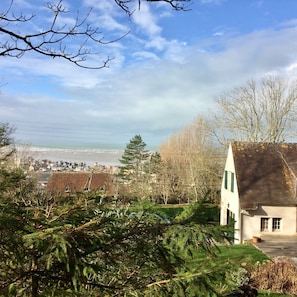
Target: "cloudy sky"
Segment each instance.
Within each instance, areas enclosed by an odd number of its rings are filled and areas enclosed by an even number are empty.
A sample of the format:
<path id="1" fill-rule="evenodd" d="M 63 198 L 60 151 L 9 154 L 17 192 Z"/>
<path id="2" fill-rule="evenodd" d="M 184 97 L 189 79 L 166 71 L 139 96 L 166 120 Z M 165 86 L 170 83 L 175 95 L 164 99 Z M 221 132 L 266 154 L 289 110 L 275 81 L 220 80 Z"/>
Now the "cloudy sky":
<path id="1" fill-rule="evenodd" d="M 22 58 L 0 57 L 1 76 L 0 97 L 0 122 L 7 122 L 16 127 L 15 137 L 18 142 L 41 146 L 92 147 L 100 146 L 124 147 L 135 134 L 140 134 L 149 147 L 156 147 L 173 133 L 194 121 L 199 114 L 206 114 L 215 109 L 214 97 L 237 86 L 244 84 L 250 78 L 257 79 L 265 75 L 279 75 L 286 78 L 294 78 L 297 73 L 297 0 L 194 0 L 188 12 L 174 12 L 169 5 L 143 2 L 140 9 L 136 8 L 131 19 L 116 6 L 113 0 L 70 0 L 62 2 L 69 12 L 60 20 L 61 24 L 71 24 L 77 15 L 78 10 L 81 17 L 93 6 L 88 22 L 94 27 L 98 27 L 105 41 L 114 40 L 129 32 L 125 38 L 107 45 L 92 45 L 92 50 L 99 54 L 90 57 L 87 62 L 89 66 L 100 65 L 107 57 L 114 58 L 109 63 L 109 68 L 94 70 L 83 69 L 60 59 L 54 59 L 27 52 Z M 50 16 L 45 8 L 47 0 L 15 0 L 12 8 L 14 12 L 35 13 L 29 27 L 16 28 L 21 32 L 28 30 L 35 32 L 49 25 Z M 79 45 L 74 37 L 67 46 L 71 48 Z M 1 0 L 0 14 L 5 12 Z M 5 34 L 0 34 L 1 42 L 5 41 Z M 11 0 L 3 0 L 8 5 Z"/>

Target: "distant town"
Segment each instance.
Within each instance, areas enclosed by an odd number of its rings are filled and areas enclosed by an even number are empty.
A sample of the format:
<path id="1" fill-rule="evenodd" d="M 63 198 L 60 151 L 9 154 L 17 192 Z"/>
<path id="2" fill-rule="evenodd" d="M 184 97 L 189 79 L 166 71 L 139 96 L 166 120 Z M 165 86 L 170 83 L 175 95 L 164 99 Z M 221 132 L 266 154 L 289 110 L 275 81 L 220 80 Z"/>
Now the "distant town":
<path id="1" fill-rule="evenodd" d="M 25 165 L 27 165 L 28 171 L 32 172 L 32 171 L 36 172 L 45 173 L 57 172 L 72 171 L 91 171 L 111 173 L 113 174 L 117 172 L 118 171 L 118 167 L 117 166 L 107 165 L 101 165 L 97 163 L 95 163 L 91 166 L 86 164 L 86 162 L 74 162 L 59 160 L 61 161 L 53 161 L 46 159 L 41 160 L 37 159 L 29 158 Z"/>
<path id="2" fill-rule="evenodd" d="M 92 173 L 97 172 L 113 174 L 117 173 L 119 169 L 117 166 L 107 165 L 102 165 L 95 163 L 91 166 L 86 164 L 86 162 L 72 162 L 60 160 L 61 161 L 53 161 L 46 159 L 35 159 L 31 157 L 25 161 L 25 167 L 28 171 L 28 173 L 32 173 L 36 174 L 38 180 L 37 182 L 39 189 L 45 189 L 50 179 L 51 173 L 58 172 L 88 172 Z"/>

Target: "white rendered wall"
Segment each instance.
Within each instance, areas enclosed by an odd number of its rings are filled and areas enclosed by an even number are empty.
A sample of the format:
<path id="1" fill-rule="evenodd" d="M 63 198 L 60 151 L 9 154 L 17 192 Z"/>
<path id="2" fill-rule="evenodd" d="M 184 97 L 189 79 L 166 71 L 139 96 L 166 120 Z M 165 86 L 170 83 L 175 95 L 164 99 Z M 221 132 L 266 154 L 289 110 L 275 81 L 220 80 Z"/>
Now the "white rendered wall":
<path id="1" fill-rule="evenodd" d="M 289 207 L 275 206 L 260 206 L 257 210 L 253 211 L 249 211 L 249 215 L 242 215 L 242 240 L 246 240 L 250 239 L 254 236 L 273 235 L 296 235 L 296 206 Z M 272 231 L 272 218 L 281 218 L 281 227 L 279 231 Z M 261 218 L 268 218 L 268 231 L 261 231 Z"/>
<path id="2" fill-rule="evenodd" d="M 220 225 L 227 225 L 227 209 L 232 212 L 235 216 L 235 239 L 234 243 L 241 243 L 240 228 L 241 223 L 240 212 L 239 201 L 236 174 L 234 174 L 234 192 L 231 192 L 231 172 L 235 173 L 235 168 L 232 150 L 231 143 L 229 146 L 227 158 L 225 166 L 225 171 L 228 171 L 228 189 L 225 189 L 225 174 L 224 172 L 223 180 L 221 188 L 221 202 Z"/>

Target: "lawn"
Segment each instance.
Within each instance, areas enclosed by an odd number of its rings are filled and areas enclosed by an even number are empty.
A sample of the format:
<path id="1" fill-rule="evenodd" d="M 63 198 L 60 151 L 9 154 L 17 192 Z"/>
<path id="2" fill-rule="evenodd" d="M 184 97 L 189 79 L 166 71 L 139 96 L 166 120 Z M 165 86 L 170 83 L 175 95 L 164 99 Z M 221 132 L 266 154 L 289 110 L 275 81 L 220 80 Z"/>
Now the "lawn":
<path id="1" fill-rule="evenodd" d="M 216 258 L 211 258 L 205 257 L 205 253 L 197 252 L 194 257 L 194 262 L 198 265 L 206 261 L 209 263 L 213 263 L 216 267 L 225 267 L 227 262 L 229 267 L 233 267 L 244 266 L 250 263 L 262 262 L 270 259 L 263 253 L 257 249 L 253 246 L 248 244 L 244 244 L 240 245 L 228 245 L 218 246 L 218 250 Z"/>
<path id="2" fill-rule="evenodd" d="M 259 250 L 253 246 L 248 244 L 243 244 L 240 245 L 219 246 L 219 251 L 216 258 L 211 259 L 205 257 L 205 254 L 201 253 L 196 253 L 194 257 L 194 261 L 195 265 L 203 265 L 206 261 L 210 265 L 214 266 L 218 269 L 226 267 L 226 263 L 228 263 L 228 267 L 240 267 L 238 266 L 244 267 L 245 265 L 249 265 L 257 262 L 261 262 L 269 260 L 267 256 Z M 286 295 L 281 293 L 277 293 L 268 291 L 264 291 L 258 290 L 258 297 L 288 297 L 292 295 Z"/>
<path id="3" fill-rule="evenodd" d="M 276 293 L 272 292 L 264 291 L 259 290 L 258 293 L 258 297 L 269 297 L 267 296 L 272 297 L 288 297 L 293 295 L 287 295 L 280 293 Z"/>
<path id="4" fill-rule="evenodd" d="M 216 271 L 220 270 L 225 273 L 227 267 L 235 270 L 240 267 L 247 267 L 258 262 L 262 263 L 262 262 L 270 260 L 264 253 L 250 244 L 243 244 L 239 245 L 222 245 L 218 246 L 217 257 L 207 257 L 204 252 L 198 251 L 194 252 L 193 257 L 189 257 L 187 263 L 188 271 L 191 271 L 191 267 L 195 266 L 199 266 L 203 269 L 213 267 Z M 187 206 L 166 206 L 153 208 L 149 205 L 148 209 L 154 212 L 164 218 L 173 219 L 182 214 L 187 208 Z M 208 222 L 219 222 L 219 212 L 218 208 L 211 205 L 203 205 L 203 217 L 206 217 Z M 258 296 L 263 297 L 288 297 L 293 295 L 287 295 L 280 293 L 258 290 Z"/>
<path id="5" fill-rule="evenodd" d="M 219 247 L 220 251 L 218 255 L 218 259 L 222 261 L 230 261 L 235 263 L 239 263 L 241 264 L 249 262 L 253 263 L 258 262 L 262 262 L 269 259 L 265 254 L 253 246 L 248 244 L 243 244 L 241 245 L 221 246 Z"/>

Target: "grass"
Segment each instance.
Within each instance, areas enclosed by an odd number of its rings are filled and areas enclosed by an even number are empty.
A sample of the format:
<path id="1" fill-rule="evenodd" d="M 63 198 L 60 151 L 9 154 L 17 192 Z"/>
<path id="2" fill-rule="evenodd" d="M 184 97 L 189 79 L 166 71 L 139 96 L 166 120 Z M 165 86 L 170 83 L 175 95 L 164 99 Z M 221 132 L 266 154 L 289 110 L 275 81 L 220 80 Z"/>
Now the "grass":
<path id="1" fill-rule="evenodd" d="M 258 297 L 269 297 L 267 296 L 272 297 L 288 297 L 293 295 L 287 295 L 285 294 L 272 292 L 268 291 L 258 290 Z"/>
<path id="2" fill-rule="evenodd" d="M 263 262 L 269 260 L 267 256 L 259 250 L 253 246 L 248 244 L 243 244 L 241 245 L 219 246 L 219 252 L 216 258 L 212 259 L 205 257 L 205 254 L 201 252 L 197 252 L 194 257 L 191 261 L 191 265 L 202 265 L 206 263 L 208 265 L 212 265 L 218 269 L 222 268 L 223 270 L 226 266 L 226 263 L 228 263 L 228 267 L 233 267 L 235 268 L 240 266 L 242 267 L 253 264 L 257 262 Z M 269 291 L 259 290 L 258 293 L 258 297 L 288 297 L 293 295 L 288 295 Z"/>
<path id="3" fill-rule="evenodd" d="M 193 265 L 203 268 L 211 266 L 217 270 L 225 271 L 226 267 L 236 270 L 238 268 L 252 265 L 258 262 L 262 263 L 270 259 L 262 252 L 250 244 L 244 244 L 240 245 L 220 245 L 216 258 L 207 257 L 204 252 L 198 251 L 194 253 L 194 257 L 188 259 L 187 263 L 189 268 Z M 166 206 L 154 208 L 148 207 L 149 209 L 162 217 L 172 219 L 182 214 L 189 207 L 185 206 L 175 206 L 170 205 Z M 208 222 L 218 222 L 219 212 L 217 207 L 204 205 L 203 212 L 203 217 L 206 217 Z M 263 297 L 288 297 L 293 295 L 289 295 L 268 291 L 258 290 L 258 296 Z"/>
<path id="4" fill-rule="evenodd" d="M 251 263 L 262 262 L 270 259 L 266 255 L 259 250 L 254 247 L 254 246 L 246 244 L 240 245 L 228 245 L 220 246 L 216 257 L 212 259 L 205 257 L 205 253 L 199 252 L 195 253 L 194 260 L 195 264 L 199 265 L 206 261 L 209 263 L 214 262 L 216 267 L 225 267 L 227 262 L 231 268 L 233 266 L 235 267 L 248 265 L 246 264 Z M 193 258 L 191 261 L 193 262 Z"/>
<path id="5" fill-rule="evenodd" d="M 220 251 L 218 255 L 218 260 L 223 262 L 227 262 L 234 263 L 234 265 L 239 264 L 243 265 L 246 263 L 251 263 L 262 262 L 270 259 L 265 255 L 265 254 L 253 246 L 248 244 L 242 244 L 242 245 L 220 246 L 219 249 Z"/>

